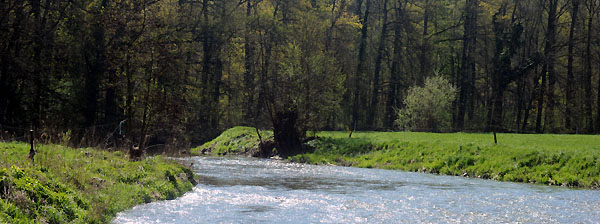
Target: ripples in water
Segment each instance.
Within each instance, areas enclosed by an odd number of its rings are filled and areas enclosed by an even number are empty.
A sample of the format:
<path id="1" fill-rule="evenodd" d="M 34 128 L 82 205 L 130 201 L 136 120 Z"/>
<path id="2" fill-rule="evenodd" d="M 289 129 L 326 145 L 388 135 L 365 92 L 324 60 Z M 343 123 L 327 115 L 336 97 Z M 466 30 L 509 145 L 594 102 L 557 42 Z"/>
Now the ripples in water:
<path id="1" fill-rule="evenodd" d="M 184 160 L 195 163 L 194 170 L 201 178 L 194 190 L 175 200 L 152 203 L 138 206 L 128 211 L 118 214 L 113 223 L 313 223 L 317 222 L 334 223 L 452 223 L 458 222 L 471 223 L 504 223 L 508 222 L 537 223 L 598 223 L 600 219 L 600 191 L 580 190 L 444 176 L 384 170 L 328 166 L 316 166 L 261 159 L 193 157 Z"/>

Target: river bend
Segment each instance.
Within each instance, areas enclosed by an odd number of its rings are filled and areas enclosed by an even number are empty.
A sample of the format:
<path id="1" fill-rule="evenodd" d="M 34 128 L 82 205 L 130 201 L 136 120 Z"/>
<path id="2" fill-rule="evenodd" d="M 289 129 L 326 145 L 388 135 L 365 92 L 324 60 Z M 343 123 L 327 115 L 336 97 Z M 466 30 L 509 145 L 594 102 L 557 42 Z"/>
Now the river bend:
<path id="1" fill-rule="evenodd" d="M 190 157 L 182 159 L 184 163 L 193 163 L 194 172 L 200 176 L 198 185 L 190 192 L 175 200 L 156 202 L 137 206 L 127 211 L 118 214 L 112 223 L 318 223 L 534 223 L 600 223 L 600 191 L 582 190 L 535 185 L 397 171 L 333 166 L 320 166 L 292 163 L 275 160 L 243 158 Z"/>

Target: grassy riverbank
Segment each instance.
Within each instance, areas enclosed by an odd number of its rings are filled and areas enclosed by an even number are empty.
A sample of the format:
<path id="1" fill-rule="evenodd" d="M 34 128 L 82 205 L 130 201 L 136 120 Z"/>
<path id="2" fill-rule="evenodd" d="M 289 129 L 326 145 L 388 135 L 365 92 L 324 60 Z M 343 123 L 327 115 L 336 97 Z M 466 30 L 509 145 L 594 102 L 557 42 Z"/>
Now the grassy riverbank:
<path id="1" fill-rule="evenodd" d="M 122 152 L 112 152 L 90 149 L 74 149 L 57 145 L 40 145 L 36 157 L 35 164 L 28 160 L 29 145 L 22 143 L 0 143 L 0 223 L 107 223 L 117 213 L 138 204 L 159 200 L 173 199 L 192 189 L 194 180 L 191 170 L 175 162 L 159 157 L 153 157 L 135 162 L 130 162 Z"/>
<path id="2" fill-rule="evenodd" d="M 191 153 L 195 155 L 206 154 L 217 156 L 231 154 L 236 155 L 251 155 L 253 152 L 258 150 L 259 143 L 259 138 L 255 128 L 238 126 L 238 127 L 231 128 L 225 131 L 215 139 L 205 143 L 201 146 L 192 149 Z M 262 131 L 261 129 L 260 133 L 263 140 L 271 138 L 271 140 L 273 135 L 272 131 Z"/>
<path id="3" fill-rule="evenodd" d="M 466 133 L 456 133 L 442 134 L 438 133 L 392 132 L 355 132 L 350 140 L 345 132 L 322 132 L 319 139 L 307 143 L 315 148 L 315 152 L 297 155 L 288 159 L 292 161 L 313 164 L 328 164 L 369 168 L 395 169 L 418 172 L 424 172 L 473 177 L 506 181 L 533 183 L 552 185 L 593 188 L 600 188 L 600 136 L 584 135 L 576 135 L 498 134 L 498 144 L 494 144 L 492 134 Z M 229 150 L 241 146 L 253 146 L 257 140 L 253 128 L 238 127 L 225 131 L 226 134 L 192 151 L 197 152 L 207 147 Z"/>

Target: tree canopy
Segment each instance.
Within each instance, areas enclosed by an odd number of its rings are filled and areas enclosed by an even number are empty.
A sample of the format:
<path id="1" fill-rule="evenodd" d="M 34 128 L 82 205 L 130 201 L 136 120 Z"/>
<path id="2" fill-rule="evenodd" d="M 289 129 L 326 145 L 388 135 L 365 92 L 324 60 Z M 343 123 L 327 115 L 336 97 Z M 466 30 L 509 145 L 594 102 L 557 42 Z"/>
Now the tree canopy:
<path id="1" fill-rule="evenodd" d="M 32 127 L 49 141 L 57 141 L 70 129 L 76 144 L 110 147 L 127 145 L 144 149 L 160 144 L 176 148 L 204 142 L 226 128 L 240 124 L 273 129 L 283 114 L 294 112 L 295 128 L 301 139 L 307 130 L 396 130 L 397 111 L 402 110 L 413 86 L 423 86 L 428 78 L 440 76 L 456 87 L 457 96 L 448 105 L 449 127 L 445 131 L 491 131 L 553 133 L 600 133 L 600 36 L 600 0 L 551 0 L 529 1 L 505 0 L 130 0 L 0 0 L 0 127 L 3 139 L 19 136 Z"/>

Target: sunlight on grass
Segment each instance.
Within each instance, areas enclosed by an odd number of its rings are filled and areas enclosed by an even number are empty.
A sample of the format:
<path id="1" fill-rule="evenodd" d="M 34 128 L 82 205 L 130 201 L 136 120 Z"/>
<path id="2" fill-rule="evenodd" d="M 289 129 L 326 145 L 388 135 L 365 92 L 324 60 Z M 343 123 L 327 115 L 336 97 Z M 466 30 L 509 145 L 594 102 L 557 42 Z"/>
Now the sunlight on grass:
<path id="1" fill-rule="evenodd" d="M 395 169 L 494 179 L 495 180 L 536 183 L 554 185 L 597 188 L 600 184 L 600 136 L 582 135 L 498 134 L 499 143 L 494 145 L 492 133 L 447 133 L 383 132 L 357 132 L 354 139 L 348 139 L 346 132 L 321 132 L 321 139 L 309 143 L 316 147 L 315 152 L 296 156 L 290 160 L 315 164 L 327 164 L 348 165 L 369 168 Z"/>
<path id="2" fill-rule="evenodd" d="M 328 164 L 369 168 L 396 169 L 401 170 L 473 177 L 506 181 L 577 187 L 596 188 L 600 187 L 600 136 L 596 135 L 513 134 L 497 134 L 499 144 L 494 144 L 493 134 L 489 133 L 430 133 L 408 132 L 355 132 L 350 140 L 347 132 L 318 132 L 319 139 L 306 143 L 314 148 L 314 152 L 297 155 L 289 159 L 290 161 L 314 164 Z M 220 153 L 238 151 L 248 147 L 255 147 L 259 142 L 254 128 L 246 127 L 236 127 L 226 131 L 219 137 L 193 150 L 197 154 L 204 148 L 211 147 Z M 272 135 L 271 132 L 264 131 L 265 135 Z"/>
<path id="3" fill-rule="evenodd" d="M 29 144 L 16 143 L 0 143 L 0 188 L 9 190 L 0 193 L 0 222 L 17 223 L 41 222 L 56 223 L 74 222 L 79 223 L 106 223 L 118 212 L 128 209 L 134 205 L 159 200 L 172 199 L 192 189 L 192 171 L 172 161 L 157 157 L 152 157 L 136 162 L 129 161 L 123 153 L 89 149 L 74 149 L 57 145 L 39 145 L 38 152 L 34 164 L 28 158 Z"/>

